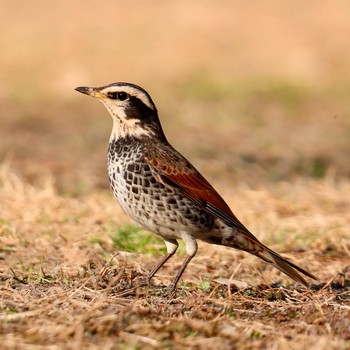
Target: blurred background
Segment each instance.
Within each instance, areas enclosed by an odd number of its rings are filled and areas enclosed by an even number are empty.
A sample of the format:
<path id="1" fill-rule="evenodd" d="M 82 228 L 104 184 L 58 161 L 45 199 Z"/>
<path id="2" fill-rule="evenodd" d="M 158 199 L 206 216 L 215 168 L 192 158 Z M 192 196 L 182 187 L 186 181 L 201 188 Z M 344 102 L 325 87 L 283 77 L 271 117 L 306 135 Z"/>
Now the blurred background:
<path id="1" fill-rule="evenodd" d="M 150 93 L 158 108 L 163 126 L 170 142 L 188 157 L 210 180 L 223 186 L 245 182 L 253 188 L 283 180 L 296 181 L 301 177 L 321 178 L 330 174 L 339 177 L 350 177 L 350 2 L 343 0 L 307 1 L 263 0 L 258 2 L 234 1 L 181 0 L 175 2 L 134 0 L 97 2 L 77 0 L 68 2 L 35 0 L 29 2 L 16 1 L 0 1 L 1 32 L 0 41 L 0 163 L 7 163 L 17 173 L 34 183 L 52 174 L 60 191 L 71 194 L 77 194 L 96 188 L 108 188 L 106 172 L 106 151 L 111 125 L 110 115 L 98 102 L 74 91 L 78 85 L 99 86 L 118 81 L 131 82 L 142 86 Z"/>

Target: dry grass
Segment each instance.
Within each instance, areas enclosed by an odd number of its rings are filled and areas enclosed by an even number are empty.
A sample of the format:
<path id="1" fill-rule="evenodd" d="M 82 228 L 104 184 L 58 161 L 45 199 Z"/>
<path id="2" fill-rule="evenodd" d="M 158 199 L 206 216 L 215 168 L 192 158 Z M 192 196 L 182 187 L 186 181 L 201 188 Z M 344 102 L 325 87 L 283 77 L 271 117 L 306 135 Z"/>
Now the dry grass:
<path id="1" fill-rule="evenodd" d="M 158 258 L 155 254 L 126 253 L 113 248 L 113 228 L 126 220 L 111 196 L 103 191 L 96 191 L 93 196 L 66 197 L 58 194 L 50 181 L 35 189 L 3 167 L 0 189 L 2 206 L 1 237 L 1 295 L 0 304 L 1 344 L 8 349 L 69 348 L 73 349 L 146 348 L 206 348 L 211 345 L 221 349 L 289 348 L 294 349 L 348 349 L 350 339 L 350 280 L 349 272 L 350 246 L 346 230 L 349 226 L 350 186 L 345 182 L 334 184 L 331 179 L 278 185 L 274 195 L 242 188 L 235 190 L 235 203 L 246 223 L 255 230 L 264 241 L 279 251 L 284 251 L 319 277 L 319 281 L 308 291 L 294 284 L 269 266 L 246 254 L 228 249 L 201 244 L 199 253 L 186 272 L 175 297 L 168 296 L 162 286 L 169 284 L 184 256 L 176 256 L 157 276 L 154 287 L 137 287 L 141 277 L 147 274 Z"/>
<path id="2" fill-rule="evenodd" d="M 109 0 L 102 3 L 79 0 L 72 2 L 38 0 L 34 2 L 7 1 L 1 4 L 0 104 L 0 349 L 146 349 L 161 348 L 184 349 L 350 349 L 350 284 L 349 280 L 350 250 L 349 232 L 350 222 L 350 110 L 349 106 L 350 80 L 350 10 L 348 1 L 338 0 L 315 2 L 262 0 L 258 2 L 208 1 L 147 2 L 140 0 L 125 3 Z M 237 215 L 261 240 L 317 275 L 319 279 L 308 292 L 251 255 L 224 248 L 200 244 L 199 252 L 184 275 L 175 297 L 168 296 L 164 287 L 169 284 L 184 257 L 183 249 L 154 279 L 154 287 L 136 287 L 159 258 L 164 245 L 151 234 L 137 229 L 121 211 L 109 192 L 105 172 L 105 156 L 111 121 L 100 105 L 77 94 L 73 89 L 80 85 L 99 85 L 122 80 L 137 83 L 149 90 L 158 107 L 166 133 L 174 145 L 192 160 L 224 197 Z"/>

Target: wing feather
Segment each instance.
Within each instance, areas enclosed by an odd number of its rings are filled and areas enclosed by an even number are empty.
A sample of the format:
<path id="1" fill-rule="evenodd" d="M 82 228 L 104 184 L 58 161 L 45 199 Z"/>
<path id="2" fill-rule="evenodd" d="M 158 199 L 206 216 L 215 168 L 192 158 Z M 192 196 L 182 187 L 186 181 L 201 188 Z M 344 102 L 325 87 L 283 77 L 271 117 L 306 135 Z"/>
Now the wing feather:
<path id="1" fill-rule="evenodd" d="M 155 149 L 152 147 L 147 150 L 145 159 L 151 168 L 156 174 L 159 180 L 166 186 L 177 190 L 194 203 L 200 206 L 212 215 L 223 220 L 226 224 L 236 228 L 255 242 L 261 243 L 256 238 L 238 219 L 233 213 L 227 204 L 214 188 L 210 184 L 193 166 L 190 162 L 189 162 L 173 148 L 168 150 L 164 149 Z"/>

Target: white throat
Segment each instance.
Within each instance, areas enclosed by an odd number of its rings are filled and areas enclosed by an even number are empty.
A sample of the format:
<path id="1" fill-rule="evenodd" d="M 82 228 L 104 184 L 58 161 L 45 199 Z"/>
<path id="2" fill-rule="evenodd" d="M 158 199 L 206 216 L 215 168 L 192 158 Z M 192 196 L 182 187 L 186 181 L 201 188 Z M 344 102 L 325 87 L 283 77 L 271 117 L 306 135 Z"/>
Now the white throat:
<path id="1" fill-rule="evenodd" d="M 124 107 L 113 105 L 107 102 L 109 101 L 100 100 L 110 113 L 112 117 L 113 123 L 112 131 L 111 133 L 110 140 L 121 138 L 128 136 L 138 137 L 145 136 L 149 136 L 154 134 L 150 129 L 147 130 L 141 127 L 137 119 L 127 118 L 125 112 Z"/>

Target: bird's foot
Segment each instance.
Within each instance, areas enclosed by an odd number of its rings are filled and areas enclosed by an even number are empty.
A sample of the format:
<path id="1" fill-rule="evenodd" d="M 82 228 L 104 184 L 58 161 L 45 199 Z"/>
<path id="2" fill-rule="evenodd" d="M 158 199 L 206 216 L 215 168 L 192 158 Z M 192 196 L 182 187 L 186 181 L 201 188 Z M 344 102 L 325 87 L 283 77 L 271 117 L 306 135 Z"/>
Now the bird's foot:
<path id="1" fill-rule="evenodd" d="M 175 285 L 172 283 L 170 284 L 163 289 L 163 293 L 162 296 L 167 298 L 171 297 L 169 298 L 174 298 L 176 295 L 176 285 Z"/>
<path id="2" fill-rule="evenodd" d="M 151 277 L 149 276 L 145 276 L 147 277 L 142 277 L 138 282 L 138 286 L 146 286 L 151 287 Z"/>

